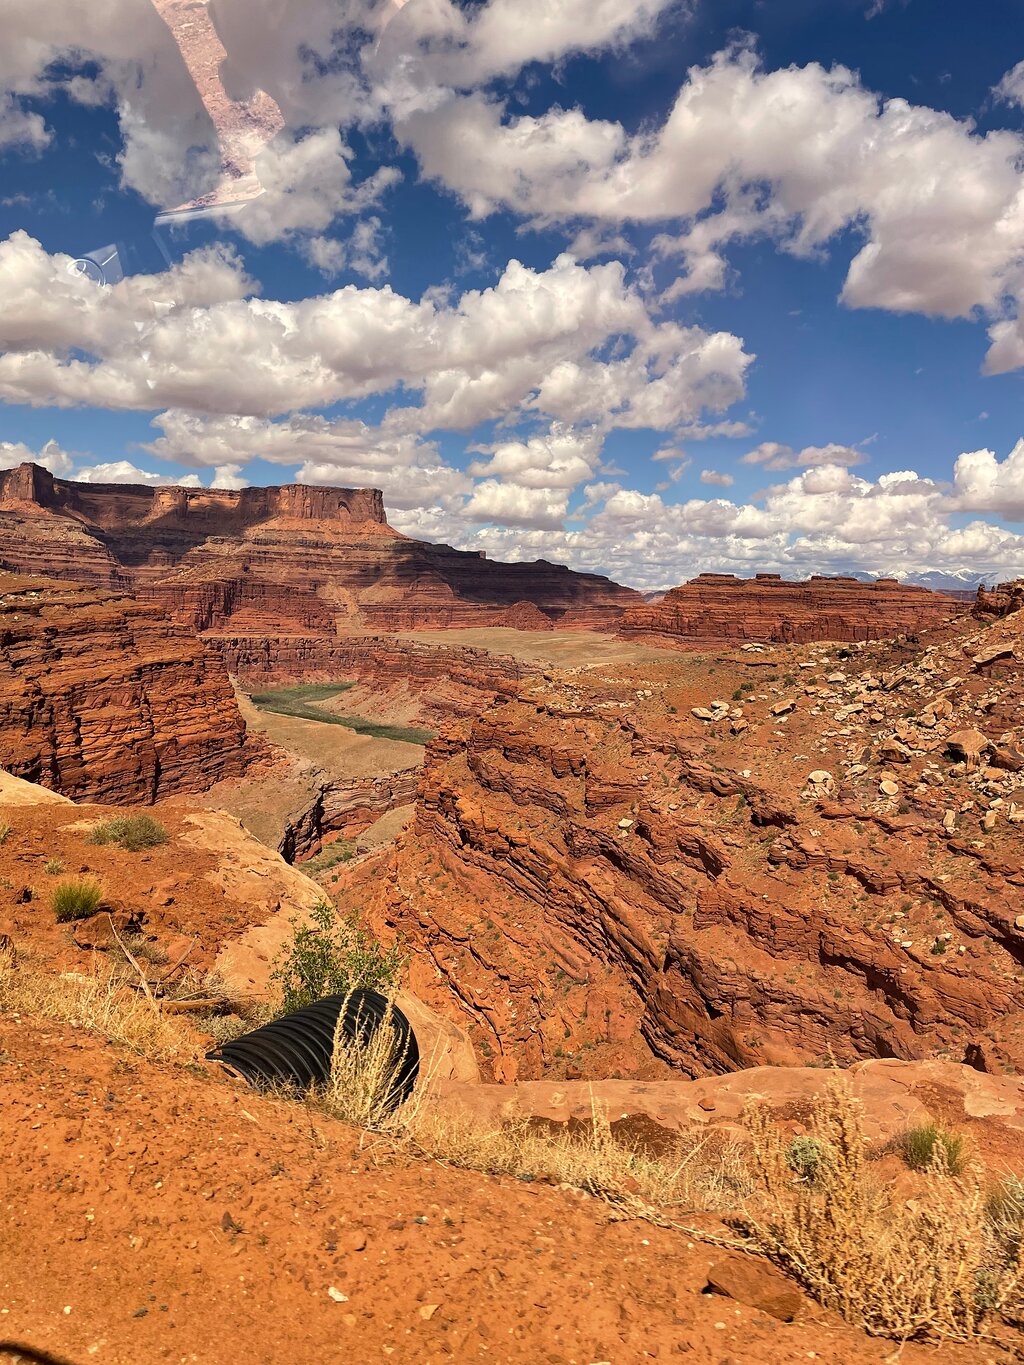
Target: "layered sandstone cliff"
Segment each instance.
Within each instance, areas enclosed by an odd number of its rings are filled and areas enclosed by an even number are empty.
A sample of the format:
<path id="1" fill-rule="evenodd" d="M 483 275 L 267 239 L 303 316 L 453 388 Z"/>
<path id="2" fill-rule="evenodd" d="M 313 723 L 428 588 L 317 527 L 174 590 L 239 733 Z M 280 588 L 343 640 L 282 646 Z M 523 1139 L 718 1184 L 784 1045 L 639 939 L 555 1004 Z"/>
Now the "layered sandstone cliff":
<path id="1" fill-rule="evenodd" d="M 234 491 L 79 484 L 56 479 L 38 466 L 24 465 L 0 475 L 0 567 L 16 572 L 38 572 L 132 590 L 141 597 L 157 601 L 192 629 L 243 634 L 326 633 L 360 626 L 380 630 L 508 625 L 520 628 L 611 628 L 639 595 L 597 575 L 577 573 L 546 562 L 494 564 L 481 555 L 408 539 L 387 524 L 380 491 L 294 486 Z"/>
<path id="2" fill-rule="evenodd" d="M 243 775 L 254 752 L 220 657 L 154 604 L 143 604 L 117 590 L 0 574 L 0 767 L 71 797 L 117 802 L 148 802 L 178 793 L 202 791 L 221 779 Z"/>
<path id="3" fill-rule="evenodd" d="M 255 636 L 237 637 L 209 634 L 204 639 L 221 654 L 229 671 L 249 691 L 298 679 L 355 682 L 361 687 L 342 696 L 340 709 L 357 712 L 364 693 L 378 716 L 385 716 L 393 704 L 409 703 L 403 720 L 434 728 L 452 717 L 477 715 L 496 695 L 512 694 L 523 681 L 539 675 L 540 665 L 476 648 L 410 641 L 390 636 Z"/>
<path id="4" fill-rule="evenodd" d="M 891 578 L 866 583 L 850 577 L 815 577 L 803 582 L 786 581 L 776 574 L 760 574 L 746 581 L 729 574 L 705 573 L 666 594 L 660 602 L 635 606 L 624 615 L 618 632 L 625 638 L 688 649 L 738 640 L 802 643 L 821 640 L 868 641 L 924 630 L 953 615 L 969 610 L 969 604 L 918 586 L 902 584 Z"/>
<path id="5" fill-rule="evenodd" d="M 369 907 L 378 926 L 413 943 L 413 987 L 469 1022 L 497 1077 L 652 1075 L 664 1064 L 687 1075 L 860 1057 L 947 1057 L 997 1069 L 1024 1061 L 1024 872 L 1024 616 L 1018 612 L 984 624 L 968 616 L 914 643 L 769 649 L 768 657 L 734 652 L 624 670 L 622 666 L 541 679 L 430 745 L 413 828 L 392 854 L 351 872 L 345 903 Z"/>
<path id="6" fill-rule="evenodd" d="M 418 765 L 375 777 L 334 779 L 323 782 L 309 806 L 288 820 L 278 850 L 289 864 L 318 854 L 330 837 L 355 838 L 383 815 L 397 808 L 409 805 L 415 799 L 422 770 Z"/>

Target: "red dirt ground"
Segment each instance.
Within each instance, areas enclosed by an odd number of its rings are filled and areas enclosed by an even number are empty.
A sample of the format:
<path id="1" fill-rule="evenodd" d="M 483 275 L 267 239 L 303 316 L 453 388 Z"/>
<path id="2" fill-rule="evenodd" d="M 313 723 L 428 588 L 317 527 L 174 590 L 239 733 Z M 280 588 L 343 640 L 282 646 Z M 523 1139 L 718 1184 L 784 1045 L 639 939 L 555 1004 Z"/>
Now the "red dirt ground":
<path id="1" fill-rule="evenodd" d="M 141 1365 L 166 1361 L 212 1365 L 289 1365 L 314 1360 L 429 1365 L 447 1360 L 589 1365 L 683 1358 L 695 1365 L 761 1365 L 810 1360 L 848 1365 L 901 1361 L 902 1365 L 963 1365 L 1010 1359 L 992 1346 L 930 1348 L 866 1339 L 808 1305 L 805 1319 L 791 1325 L 701 1289 L 720 1252 L 644 1222 L 610 1222 L 603 1204 L 560 1189 L 484 1177 L 407 1159 L 377 1141 L 309 1111 L 188 1070 L 143 1063 L 84 1033 L 7 1017 L 0 1021 L 0 1104 L 6 1117 L 7 1151 L 0 1173 L 0 1361 L 18 1361 L 9 1343 L 28 1345 L 70 1364 Z"/>

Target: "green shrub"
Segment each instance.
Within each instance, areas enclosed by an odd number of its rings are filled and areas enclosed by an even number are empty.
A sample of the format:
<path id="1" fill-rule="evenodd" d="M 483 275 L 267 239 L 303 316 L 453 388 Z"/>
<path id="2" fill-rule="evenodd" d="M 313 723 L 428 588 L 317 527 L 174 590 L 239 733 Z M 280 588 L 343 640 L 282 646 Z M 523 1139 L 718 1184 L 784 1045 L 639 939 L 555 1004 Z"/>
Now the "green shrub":
<path id="1" fill-rule="evenodd" d="M 951 1175 L 961 1175 L 967 1167 L 966 1141 L 963 1135 L 951 1132 L 934 1123 L 928 1123 L 907 1130 L 898 1141 L 899 1151 L 907 1165 L 913 1170 L 927 1171 L 937 1164 Z"/>
<path id="2" fill-rule="evenodd" d="M 58 858 L 52 858 L 47 860 L 44 866 L 44 872 L 48 875 L 55 876 L 60 875 L 65 871 L 64 863 Z"/>
<path id="3" fill-rule="evenodd" d="M 353 844 L 343 839 L 339 839 L 329 844 L 324 846 L 320 853 L 301 864 L 304 873 L 319 873 L 327 871 L 341 863 L 350 861 L 354 857 L 355 849 Z"/>
<path id="4" fill-rule="evenodd" d="M 96 913 L 103 901 L 103 887 L 93 876 L 79 879 L 72 879 L 60 883 L 55 887 L 52 898 L 52 906 L 58 923 L 80 920 Z"/>
<path id="5" fill-rule="evenodd" d="M 385 950 L 375 938 L 360 926 L 354 913 L 343 917 L 329 903 L 321 902 L 311 910 L 308 923 L 292 919 L 293 936 L 275 959 L 270 979 L 280 993 L 282 1010 L 291 1012 L 327 995 L 342 994 L 357 988 L 369 988 L 388 994 L 396 984 L 406 961 L 401 945 L 396 944 Z"/>
<path id="6" fill-rule="evenodd" d="M 7 840 L 12 831 L 12 826 L 6 822 L 0 822 L 0 846 L 6 843 Z"/>
<path id="7" fill-rule="evenodd" d="M 789 1167 L 799 1179 L 813 1183 L 819 1175 L 825 1155 L 822 1143 L 815 1137 L 808 1135 L 794 1137 L 785 1150 L 785 1158 Z"/>
<path id="8" fill-rule="evenodd" d="M 167 831 L 160 822 L 148 815 L 117 816 L 95 827 L 90 835 L 90 842 L 99 845 L 115 845 L 125 850 L 135 852 L 145 850 L 166 843 L 168 838 Z"/>

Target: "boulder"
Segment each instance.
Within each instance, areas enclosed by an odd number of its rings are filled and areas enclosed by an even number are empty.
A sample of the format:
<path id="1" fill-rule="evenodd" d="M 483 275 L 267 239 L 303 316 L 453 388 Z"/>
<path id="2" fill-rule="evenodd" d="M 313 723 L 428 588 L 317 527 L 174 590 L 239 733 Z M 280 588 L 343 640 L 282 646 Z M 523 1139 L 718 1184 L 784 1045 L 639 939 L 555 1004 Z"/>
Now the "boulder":
<path id="1" fill-rule="evenodd" d="M 805 1310 L 809 1302 L 799 1289 L 777 1269 L 763 1260 L 737 1253 L 727 1253 L 713 1263 L 707 1273 L 707 1281 L 704 1292 L 718 1294 L 768 1314 L 784 1322 L 792 1322 Z"/>
<path id="2" fill-rule="evenodd" d="M 981 767 L 983 758 L 993 750 L 993 744 L 981 731 L 972 728 L 956 731 L 948 736 L 946 742 L 946 752 L 956 761 L 965 761 L 968 771 L 973 771 Z"/>

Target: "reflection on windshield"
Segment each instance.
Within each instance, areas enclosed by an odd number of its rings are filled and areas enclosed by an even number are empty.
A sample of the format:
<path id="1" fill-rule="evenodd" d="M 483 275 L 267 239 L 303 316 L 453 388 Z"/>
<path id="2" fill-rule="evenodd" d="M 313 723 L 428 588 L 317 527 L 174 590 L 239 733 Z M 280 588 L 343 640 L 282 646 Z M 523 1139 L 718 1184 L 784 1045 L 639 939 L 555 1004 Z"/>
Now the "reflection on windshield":
<path id="1" fill-rule="evenodd" d="M 246 98 L 231 98 L 223 81 L 228 68 L 226 52 L 213 21 L 212 8 L 196 4 L 191 0 L 153 0 L 154 6 L 171 31 L 203 105 L 215 129 L 221 156 L 221 179 L 210 192 L 176 206 L 167 208 L 157 219 L 158 223 L 223 211 L 246 204 L 263 192 L 254 162 L 258 153 L 284 126 L 284 118 L 276 101 L 262 89 L 255 89 Z"/>

